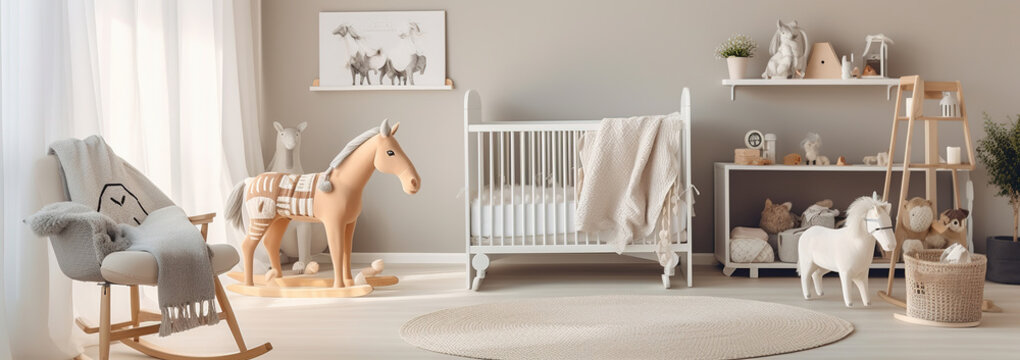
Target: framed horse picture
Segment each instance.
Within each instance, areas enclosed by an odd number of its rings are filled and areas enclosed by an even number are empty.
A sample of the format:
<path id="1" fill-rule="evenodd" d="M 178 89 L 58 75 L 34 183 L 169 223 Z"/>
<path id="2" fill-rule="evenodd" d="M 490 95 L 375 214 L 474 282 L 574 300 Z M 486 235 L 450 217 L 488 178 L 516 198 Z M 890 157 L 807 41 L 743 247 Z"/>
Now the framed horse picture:
<path id="1" fill-rule="evenodd" d="M 397 90 L 434 88 L 446 84 L 446 62 L 445 11 L 387 11 L 383 12 L 319 12 L 319 45 L 320 87 L 342 90 L 368 90 L 391 89 Z"/>

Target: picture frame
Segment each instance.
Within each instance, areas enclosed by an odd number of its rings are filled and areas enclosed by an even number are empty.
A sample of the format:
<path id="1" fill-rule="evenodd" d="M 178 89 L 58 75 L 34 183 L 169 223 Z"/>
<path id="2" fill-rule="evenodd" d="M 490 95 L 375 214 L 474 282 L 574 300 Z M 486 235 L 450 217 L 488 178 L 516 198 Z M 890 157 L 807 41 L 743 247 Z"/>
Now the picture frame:
<path id="1" fill-rule="evenodd" d="M 327 12 L 319 12 L 319 81 L 311 90 L 431 90 L 452 88 L 447 84 L 446 63 L 446 36 L 445 11 L 432 11 Z"/>

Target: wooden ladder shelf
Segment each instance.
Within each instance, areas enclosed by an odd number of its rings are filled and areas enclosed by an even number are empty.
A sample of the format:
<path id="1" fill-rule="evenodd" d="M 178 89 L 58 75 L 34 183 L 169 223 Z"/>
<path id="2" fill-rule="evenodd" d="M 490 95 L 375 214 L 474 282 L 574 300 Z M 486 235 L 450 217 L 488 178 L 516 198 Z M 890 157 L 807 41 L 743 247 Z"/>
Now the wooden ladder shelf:
<path id="1" fill-rule="evenodd" d="M 910 169 L 917 168 L 925 169 L 925 190 L 926 198 L 933 203 L 933 211 L 938 210 L 936 175 L 936 170 L 945 169 L 951 171 L 953 183 L 954 208 L 961 207 L 957 170 L 973 170 L 975 162 L 974 154 L 962 89 L 960 82 L 925 82 L 917 75 L 901 77 L 898 88 L 889 149 L 889 162 L 887 166 L 883 194 L 883 201 L 888 201 L 893 171 L 892 161 L 895 155 L 898 126 L 901 121 L 907 121 L 906 137 L 902 164 L 903 168 L 897 210 L 896 225 L 904 214 L 900 211 L 905 203 L 909 189 Z M 939 160 L 938 127 L 940 121 L 949 121 L 962 123 L 968 162 L 961 164 L 946 164 Z M 953 116 L 924 116 L 923 111 L 925 100 L 941 100 L 944 92 L 955 93 L 958 104 L 958 113 Z M 924 163 L 911 163 L 911 147 L 915 122 L 923 121 L 925 130 Z M 900 247 L 896 246 L 891 255 L 887 287 L 885 291 L 878 291 L 879 296 L 888 302 L 906 308 L 905 301 L 893 297 L 892 292 L 896 261 L 900 256 Z M 904 104 L 903 92 L 910 92 L 913 103 L 910 109 L 906 109 L 904 117 L 900 115 L 901 104 Z"/>

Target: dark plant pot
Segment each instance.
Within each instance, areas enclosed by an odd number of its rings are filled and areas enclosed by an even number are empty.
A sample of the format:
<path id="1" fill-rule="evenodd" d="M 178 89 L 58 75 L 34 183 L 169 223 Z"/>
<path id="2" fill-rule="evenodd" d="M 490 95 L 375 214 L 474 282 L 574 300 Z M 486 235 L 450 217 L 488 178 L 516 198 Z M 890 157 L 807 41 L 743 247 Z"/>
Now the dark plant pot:
<path id="1" fill-rule="evenodd" d="M 1012 284 L 1020 284 L 1020 242 L 1013 242 L 1011 236 L 996 236 L 987 238 L 987 273 L 986 278 L 991 281 L 999 283 Z"/>

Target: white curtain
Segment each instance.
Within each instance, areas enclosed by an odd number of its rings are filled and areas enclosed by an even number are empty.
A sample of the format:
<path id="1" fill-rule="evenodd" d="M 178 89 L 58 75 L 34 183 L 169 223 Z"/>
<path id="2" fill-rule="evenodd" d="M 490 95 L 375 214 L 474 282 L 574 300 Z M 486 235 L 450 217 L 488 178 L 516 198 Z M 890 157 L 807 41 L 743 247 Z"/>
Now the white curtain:
<path id="1" fill-rule="evenodd" d="M 250 174 L 264 170 L 258 138 L 258 11 L 258 0 L 179 0 L 175 1 L 87 0 L 3 0 L 2 25 L 2 161 L 3 297 L 6 313 L 4 334 L 10 334 L 11 353 L 15 359 L 67 359 L 80 353 L 79 331 L 71 329 L 74 313 L 96 320 L 98 296 L 92 284 L 71 284 L 55 265 L 45 239 L 35 238 L 20 221 L 41 206 L 30 171 L 53 140 L 101 134 L 119 155 L 140 169 L 190 214 L 213 212 L 221 214 L 210 233 L 210 242 L 227 242 L 240 236 L 229 235 L 222 219 L 222 204 L 231 186 Z"/>
<path id="2" fill-rule="evenodd" d="M 0 336 L 0 360 L 11 360 L 10 338 L 7 335 L 6 296 L 0 295 L 0 329 L 2 333 Z M 4 176 L 3 141 L 3 136 L 0 136 L 0 260 L 2 260 L 5 246 L 4 217 L 5 212 L 4 209 Z M 0 294 L 7 293 L 4 278 L 4 266 L 0 265 Z M 0 29 L 3 29 L 6 22 L 4 16 L 7 12 L 6 6 L 0 4 Z M 4 66 L 0 65 L 0 84 L 4 84 Z M 0 52 L 2 50 L 4 42 L 3 37 L 4 32 L 0 30 Z M 0 118 L 2 118 L 3 110 L 3 97 L 0 95 Z M 0 85 L 0 93 L 2 93 L 2 85 Z M 2 126 L 0 126 L 0 131 L 2 131 Z"/>

